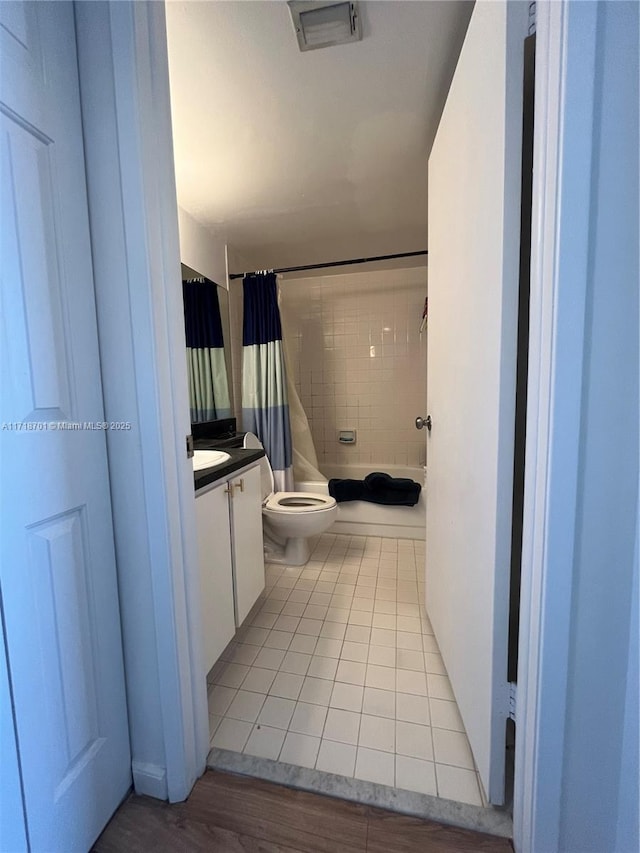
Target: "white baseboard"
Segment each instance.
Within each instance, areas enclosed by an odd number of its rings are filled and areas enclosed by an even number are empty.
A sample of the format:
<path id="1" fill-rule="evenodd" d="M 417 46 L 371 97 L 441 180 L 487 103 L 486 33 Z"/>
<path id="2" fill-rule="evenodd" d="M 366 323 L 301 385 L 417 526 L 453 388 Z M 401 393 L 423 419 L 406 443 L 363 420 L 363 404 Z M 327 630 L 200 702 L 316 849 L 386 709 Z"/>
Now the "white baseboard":
<path id="1" fill-rule="evenodd" d="M 168 800 L 168 791 L 166 773 L 166 769 L 161 766 L 142 762 L 132 761 L 132 772 L 134 787 L 136 794 L 149 796 L 163 800 Z"/>

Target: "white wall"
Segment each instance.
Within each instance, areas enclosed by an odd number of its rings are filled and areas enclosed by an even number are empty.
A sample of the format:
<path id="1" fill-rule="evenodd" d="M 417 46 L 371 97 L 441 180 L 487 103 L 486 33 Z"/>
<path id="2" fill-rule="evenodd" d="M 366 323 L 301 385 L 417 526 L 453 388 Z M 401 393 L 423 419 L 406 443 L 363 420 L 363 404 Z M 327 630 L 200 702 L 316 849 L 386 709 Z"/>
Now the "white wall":
<path id="1" fill-rule="evenodd" d="M 213 281 L 221 287 L 227 288 L 225 240 L 221 236 L 204 227 L 183 208 L 178 207 L 178 216 L 181 262 L 195 271 Z"/>
<path id="2" fill-rule="evenodd" d="M 281 309 L 289 340 L 295 383 L 310 425 L 319 462 L 333 464 L 361 463 L 420 466 L 425 465 L 425 431 L 415 430 L 415 417 L 425 413 L 426 334 L 420 337 L 419 330 L 427 288 L 427 268 L 418 267 L 360 272 L 357 266 L 347 273 L 281 279 Z M 338 444 L 338 430 L 357 429 L 357 443 L 351 446 Z"/>

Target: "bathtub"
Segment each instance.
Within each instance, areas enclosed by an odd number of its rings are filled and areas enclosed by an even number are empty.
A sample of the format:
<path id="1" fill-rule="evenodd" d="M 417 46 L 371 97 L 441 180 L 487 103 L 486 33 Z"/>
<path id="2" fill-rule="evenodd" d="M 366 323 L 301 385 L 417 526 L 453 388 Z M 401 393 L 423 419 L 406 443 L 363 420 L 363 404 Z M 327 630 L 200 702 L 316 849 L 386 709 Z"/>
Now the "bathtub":
<path id="1" fill-rule="evenodd" d="M 321 469 L 327 481 L 308 481 L 296 482 L 296 490 L 323 494 L 328 493 L 328 478 L 363 479 L 368 474 L 374 471 L 383 471 L 394 477 L 410 478 L 423 486 L 418 503 L 413 507 L 403 507 L 385 506 L 362 501 L 339 502 L 337 519 L 332 527 L 331 532 L 340 533 L 424 540 L 426 527 L 425 480 L 425 469 L 418 467 L 397 466 L 384 464 L 367 463 L 344 465 L 323 465 Z"/>

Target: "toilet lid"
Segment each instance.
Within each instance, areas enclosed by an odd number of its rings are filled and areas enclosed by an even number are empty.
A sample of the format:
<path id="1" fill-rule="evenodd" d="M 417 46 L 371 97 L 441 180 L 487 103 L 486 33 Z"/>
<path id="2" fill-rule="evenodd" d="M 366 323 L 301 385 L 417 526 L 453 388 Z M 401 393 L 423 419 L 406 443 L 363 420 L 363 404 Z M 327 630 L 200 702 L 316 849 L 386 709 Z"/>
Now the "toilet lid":
<path id="1" fill-rule="evenodd" d="M 262 497 L 263 502 L 274 493 L 275 484 L 272 469 L 266 454 L 259 461 L 260 468 Z M 264 449 L 262 444 L 255 434 L 248 432 L 244 435 L 243 446 L 246 449 Z"/>
<path id="2" fill-rule="evenodd" d="M 272 495 L 265 501 L 265 509 L 281 512 L 301 513 L 323 511 L 331 508 L 336 505 L 335 499 L 329 495 L 323 494 L 304 492 L 279 492 Z"/>

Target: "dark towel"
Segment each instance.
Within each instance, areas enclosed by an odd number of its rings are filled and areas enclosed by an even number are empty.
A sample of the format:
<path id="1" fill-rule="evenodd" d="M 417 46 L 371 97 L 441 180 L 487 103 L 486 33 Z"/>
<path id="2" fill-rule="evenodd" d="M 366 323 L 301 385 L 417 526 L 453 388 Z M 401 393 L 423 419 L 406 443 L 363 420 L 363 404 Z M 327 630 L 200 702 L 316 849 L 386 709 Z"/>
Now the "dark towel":
<path id="1" fill-rule="evenodd" d="M 363 480 L 341 479 L 329 479 L 329 494 L 339 502 L 358 500 L 364 500 L 365 484 Z"/>
<path id="2" fill-rule="evenodd" d="M 330 479 L 329 484 L 329 494 L 335 498 L 337 502 L 360 500 L 386 505 L 399 506 L 413 506 L 417 504 L 421 490 L 421 485 L 412 480 L 405 478 L 393 478 L 384 472 L 375 472 L 366 476 L 364 480 L 350 480 Z"/>

